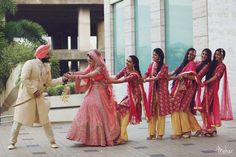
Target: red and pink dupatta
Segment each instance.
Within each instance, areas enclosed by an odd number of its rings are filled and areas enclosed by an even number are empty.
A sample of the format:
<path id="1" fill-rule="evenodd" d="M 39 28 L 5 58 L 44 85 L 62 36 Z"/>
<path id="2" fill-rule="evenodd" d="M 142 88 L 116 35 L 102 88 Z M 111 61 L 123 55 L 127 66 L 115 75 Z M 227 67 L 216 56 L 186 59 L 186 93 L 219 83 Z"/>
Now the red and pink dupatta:
<path id="1" fill-rule="evenodd" d="M 196 70 L 195 72 L 196 68 L 196 63 L 194 61 L 190 61 L 182 70 L 180 74 L 179 74 L 180 76 L 186 74 L 194 74 L 196 77 Z M 183 88 L 181 87 L 180 86 L 179 80 L 176 80 L 176 81 L 173 88 L 172 87 L 171 96 L 174 96 L 177 91 L 177 89 Z M 188 86 L 191 82 L 191 80 L 187 80 L 185 84 L 186 86 L 187 88 Z"/>
<path id="2" fill-rule="evenodd" d="M 224 76 L 223 89 L 222 93 L 221 108 L 221 120 L 233 120 L 233 116 L 232 112 L 231 101 L 229 89 L 227 75 L 227 69 L 225 69 Z"/>
<path id="3" fill-rule="evenodd" d="M 220 109 L 218 93 L 219 86 L 219 82 L 214 84 L 213 89 L 213 109 L 212 114 L 210 113 L 209 108 L 210 107 L 205 108 L 207 109 L 207 118 L 208 116 L 207 127 L 208 129 L 212 127 L 212 126 L 221 126 L 221 120 L 233 120 L 233 116 L 232 111 L 231 102 L 229 90 L 227 75 L 227 71 L 225 68 L 224 74 L 224 78 L 222 94 L 221 107 Z M 208 101 L 208 96 L 207 98 L 207 103 Z M 207 87 L 206 88 L 207 90 Z M 213 122 L 213 125 L 212 124 Z"/>
<path id="4" fill-rule="evenodd" d="M 134 124 L 137 124 L 141 122 L 140 116 L 137 111 L 136 108 L 135 100 L 134 99 L 132 89 L 130 85 L 129 84 L 128 82 L 128 94 L 130 99 L 129 99 L 130 101 L 129 102 L 131 115 L 130 113 L 130 122 Z M 150 118 L 150 110 L 147 110 L 147 101 L 146 94 L 144 90 L 143 84 L 141 82 L 139 85 L 141 91 L 143 104 L 145 111 L 146 118 L 149 120 Z M 141 76 L 136 72 L 131 73 L 135 75 L 139 77 Z"/>
<path id="5" fill-rule="evenodd" d="M 82 71 L 76 72 L 75 85 L 75 92 L 78 93 L 83 93 L 87 91 L 90 86 L 90 82 L 88 78 L 84 79 L 81 80 L 78 76 L 77 78 L 77 75 L 84 74 L 82 75 L 89 73 L 91 70 L 92 69 L 90 65 L 88 65 L 88 67 L 86 69 Z M 81 83 L 84 82 L 84 84 Z"/>

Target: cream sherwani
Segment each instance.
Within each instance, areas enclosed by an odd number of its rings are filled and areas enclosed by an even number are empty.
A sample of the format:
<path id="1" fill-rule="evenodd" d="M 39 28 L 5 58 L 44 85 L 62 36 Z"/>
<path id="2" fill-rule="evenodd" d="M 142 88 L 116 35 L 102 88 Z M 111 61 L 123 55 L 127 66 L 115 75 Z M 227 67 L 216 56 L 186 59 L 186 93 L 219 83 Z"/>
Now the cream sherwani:
<path id="1" fill-rule="evenodd" d="M 32 98 L 30 101 L 16 107 L 15 106 L 14 121 L 24 124 L 32 124 L 35 120 L 39 120 L 39 122 L 43 125 L 48 123 L 49 121 L 48 117 L 48 113 L 43 94 L 39 97 L 35 98 L 33 94 L 38 90 L 39 90 L 43 93 L 46 87 L 55 85 L 59 83 L 62 83 L 62 78 L 54 79 L 51 78 L 51 69 L 49 64 L 48 63 L 44 63 L 44 64 L 38 59 L 34 59 L 27 61 L 24 65 L 22 69 L 21 76 L 21 84 L 19 90 L 18 97 L 16 101 L 16 104 L 18 104 Z"/>
<path id="2" fill-rule="evenodd" d="M 35 122 L 39 122 L 43 127 L 48 138 L 51 143 L 55 142 L 55 141 L 48 116 L 48 111 L 46 103 L 45 98 L 43 94 L 39 97 L 34 97 L 34 93 L 38 90 L 42 93 L 46 87 L 55 85 L 63 82 L 62 78 L 54 79 L 51 78 L 51 66 L 47 63 L 43 63 L 38 59 L 27 60 L 22 69 L 21 76 L 21 83 L 19 89 L 18 96 L 15 104 L 19 104 L 25 101 L 31 99 L 27 102 L 15 107 L 14 117 L 14 121 L 11 132 L 10 143 L 14 144 L 16 143 L 20 128 L 22 124 L 32 124 Z"/>

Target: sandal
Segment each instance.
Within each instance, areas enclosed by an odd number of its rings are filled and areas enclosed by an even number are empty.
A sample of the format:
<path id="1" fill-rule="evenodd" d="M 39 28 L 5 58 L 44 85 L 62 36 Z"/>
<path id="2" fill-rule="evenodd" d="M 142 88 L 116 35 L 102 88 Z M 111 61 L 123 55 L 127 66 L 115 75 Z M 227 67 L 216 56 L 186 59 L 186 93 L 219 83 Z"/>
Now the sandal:
<path id="1" fill-rule="evenodd" d="M 147 140 L 154 140 L 155 139 L 155 135 L 150 135 L 150 136 L 145 139 Z"/>
<path id="2" fill-rule="evenodd" d="M 197 130 L 193 136 L 196 137 L 197 137 L 203 134 L 202 130 Z"/>
<path id="3" fill-rule="evenodd" d="M 163 135 L 158 135 L 156 138 L 156 140 L 162 140 L 163 139 Z"/>
<path id="4" fill-rule="evenodd" d="M 171 139 L 174 140 L 182 138 L 181 137 L 181 135 L 171 135 Z"/>
<path id="5" fill-rule="evenodd" d="M 208 137 L 212 137 L 211 133 L 207 132 L 206 131 L 203 135 L 203 136 Z"/>
<path id="6" fill-rule="evenodd" d="M 123 139 L 117 139 L 119 140 L 115 141 L 115 145 L 120 145 L 126 143 L 127 141 Z"/>
<path id="7" fill-rule="evenodd" d="M 211 137 L 213 137 L 217 136 L 217 131 L 216 130 L 210 133 L 211 135 Z"/>
<path id="8" fill-rule="evenodd" d="M 192 137 L 191 136 L 191 132 L 187 132 L 183 134 L 182 133 L 182 137 L 185 139 Z"/>

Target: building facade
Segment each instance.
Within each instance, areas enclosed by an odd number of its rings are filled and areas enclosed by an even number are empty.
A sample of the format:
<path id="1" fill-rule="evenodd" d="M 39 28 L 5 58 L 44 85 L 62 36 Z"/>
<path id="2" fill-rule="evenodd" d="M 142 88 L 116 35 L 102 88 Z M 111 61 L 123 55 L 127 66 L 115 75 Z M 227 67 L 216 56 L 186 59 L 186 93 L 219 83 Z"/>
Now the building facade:
<path id="1" fill-rule="evenodd" d="M 205 48 L 210 48 L 214 54 L 216 48 L 224 48 L 226 51 L 226 56 L 224 61 L 227 67 L 230 86 L 231 97 L 233 98 L 236 93 L 236 64 L 233 59 L 236 58 L 236 46 L 234 43 L 236 40 L 236 30 L 235 26 L 236 22 L 236 1 L 232 0 L 108 0 L 104 2 L 105 39 L 105 45 L 106 59 L 109 69 L 113 74 L 119 71 L 125 64 L 125 58 L 132 54 L 137 55 L 140 61 L 141 70 L 143 74 L 151 61 L 152 50 L 157 47 L 162 48 L 165 52 L 166 62 L 169 66 L 169 69 L 172 70 L 181 63 L 185 53 L 188 48 L 193 47 L 197 50 L 197 60 L 200 60 L 201 51 Z M 235 104 L 235 102 L 232 98 L 232 103 Z"/>
<path id="2" fill-rule="evenodd" d="M 86 62 L 86 51 L 91 50 L 89 49 L 97 48 L 104 51 L 104 23 L 103 0 L 39 0 L 16 0 L 17 6 L 17 11 L 15 15 L 7 15 L 6 18 L 7 21 L 11 20 L 15 20 L 26 19 L 39 23 L 45 30 L 48 34 L 47 35 L 48 40 L 51 44 L 53 54 L 58 57 L 60 61 L 61 75 L 69 70 L 78 70 L 78 64 L 85 64 L 82 62 Z"/>

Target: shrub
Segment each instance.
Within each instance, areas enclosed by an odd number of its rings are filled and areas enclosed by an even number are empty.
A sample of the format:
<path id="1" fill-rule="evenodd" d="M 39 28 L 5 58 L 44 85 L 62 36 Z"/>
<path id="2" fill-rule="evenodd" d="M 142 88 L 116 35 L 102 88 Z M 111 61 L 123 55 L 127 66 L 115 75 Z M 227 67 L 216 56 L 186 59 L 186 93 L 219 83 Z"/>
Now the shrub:
<path id="1" fill-rule="evenodd" d="M 75 94 L 75 83 L 74 82 L 71 82 L 67 84 L 69 85 L 71 94 Z"/>
<path id="2" fill-rule="evenodd" d="M 0 62 L 0 92 L 5 89 L 5 86 L 8 79 L 10 75 L 13 68 L 15 67 L 20 63 L 33 58 L 33 51 L 34 47 L 33 45 L 29 45 L 17 43 L 13 42 L 15 43 L 12 43 L 8 46 L 3 49 L 1 53 Z"/>
<path id="3" fill-rule="evenodd" d="M 52 78 L 56 78 L 60 77 L 60 72 L 59 61 L 55 56 L 51 56 L 50 61 L 51 66 L 51 70 Z"/>
<path id="4" fill-rule="evenodd" d="M 54 96 L 61 95 L 64 90 L 64 87 L 66 86 L 62 85 L 58 85 L 51 87 L 47 88 L 47 91 L 45 92 L 47 92 L 49 96 Z M 74 82 L 69 82 L 68 85 L 70 88 L 70 90 L 71 94 L 75 94 L 74 89 L 74 85 L 75 87 Z"/>

